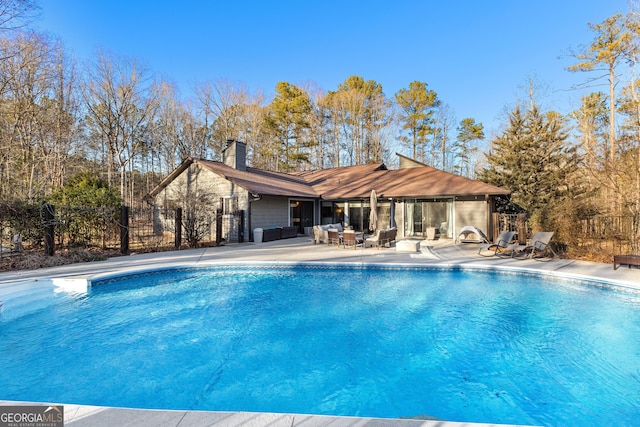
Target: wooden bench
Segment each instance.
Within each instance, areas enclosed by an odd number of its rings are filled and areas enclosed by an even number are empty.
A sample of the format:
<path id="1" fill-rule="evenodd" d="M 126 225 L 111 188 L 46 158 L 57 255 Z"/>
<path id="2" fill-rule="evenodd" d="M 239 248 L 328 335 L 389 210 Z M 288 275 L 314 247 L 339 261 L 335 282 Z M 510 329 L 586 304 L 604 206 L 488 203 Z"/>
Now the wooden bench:
<path id="1" fill-rule="evenodd" d="M 613 265 L 614 271 L 621 265 L 627 265 L 630 269 L 631 265 L 640 267 L 640 255 L 615 255 Z"/>

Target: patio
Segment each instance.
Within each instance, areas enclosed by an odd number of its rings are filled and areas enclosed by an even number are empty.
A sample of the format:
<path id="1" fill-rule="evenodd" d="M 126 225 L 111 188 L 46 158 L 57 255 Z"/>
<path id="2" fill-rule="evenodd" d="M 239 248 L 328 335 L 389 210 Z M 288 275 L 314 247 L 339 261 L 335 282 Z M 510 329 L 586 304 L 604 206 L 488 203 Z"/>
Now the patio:
<path id="1" fill-rule="evenodd" d="M 345 250 L 340 247 L 323 244 L 314 245 L 311 235 L 290 239 L 259 243 L 230 243 L 225 246 L 165 252 L 138 254 L 111 258 L 105 261 L 76 264 L 33 270 L 23 270 L 0 273 L 0 287 L 7 282 L 48 278 L 59 278 L 82 279 L 95 275 L 173 265 L 196 265 L 212 263 L 239 262 L 311 262 L 356 263 L 412 263 L 449 266 L 456 265 L 485 267 L 486 266 L 536 270 L 593 277 L 611 281 L 616 281 L 631 288 L 640 289 L 640 269 L 631 269 L 625 268 L 614 270 L 612 264 L 597 263 L 567 259 L 556 259 L 541 261 L 479 256 L 477 244 L 455 244 L 451 239 L 420 240 L 420 252 L 398 252 L 395 246 L 380 249 L 360 246 L 355 250 Z"/>

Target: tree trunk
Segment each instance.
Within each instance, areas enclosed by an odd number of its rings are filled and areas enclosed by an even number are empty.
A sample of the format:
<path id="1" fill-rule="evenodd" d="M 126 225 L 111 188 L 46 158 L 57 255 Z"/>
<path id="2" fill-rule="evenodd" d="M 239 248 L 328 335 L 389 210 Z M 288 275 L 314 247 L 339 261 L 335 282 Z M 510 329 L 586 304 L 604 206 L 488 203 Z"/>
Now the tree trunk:
<path id="1" fill-rule="evenodd" d="M 613 166 L 615 163 L 616 146 L 615 139 L 615 108 L 616 110 L 615 101 L 615 71 L 614 64 L 610 64 L 609 68 L 609 72 L 610 106 L 610 127 L 609 131 L 610 153 L 609 152 L 610 160 L 610 164 Z"/>

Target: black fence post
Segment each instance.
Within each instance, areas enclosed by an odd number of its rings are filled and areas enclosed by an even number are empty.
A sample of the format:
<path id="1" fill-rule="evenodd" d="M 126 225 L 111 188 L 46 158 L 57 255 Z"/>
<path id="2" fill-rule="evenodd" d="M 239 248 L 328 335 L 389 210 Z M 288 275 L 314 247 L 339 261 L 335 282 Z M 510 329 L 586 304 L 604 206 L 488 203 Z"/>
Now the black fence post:
<path id="1" fill-rule="evenodd" d="M 243 244 L 244 240 L 245 218 L 245 211 L 243 210 L 238 210 L 236 214 L 239 215 L 239 223 L 238 238 L 238 242 Z"/>
<path id="2" fill-rule="evenodd" d="M 223 209 L 219 208 L 217 209 L 216 210 L 216 246 L 220 246 L 222 243 L 223 220 Z"/>
<path id="3" fill-rule="evenodd" d="M 44 206 L 44 237 L 45 255 L 53 256 L 55 251 L 54 237 L 55 231 L 55 207 L 47 203 Z"/>
<path id="4" fill-rule="evenodd" d="M 181 245 L 182 237 L 182 208 L 176 208 L 175 215 L 175 236 L 174 245 L 176 249 L 180 249 Z"/>
<path id="5" fill-rule="evenodd" d="M 123 255 L 129 253 L 129 207 L 124 205 L 120 206 L 120 224 L 119 222 L 120 230 L 120 251 Z"/>

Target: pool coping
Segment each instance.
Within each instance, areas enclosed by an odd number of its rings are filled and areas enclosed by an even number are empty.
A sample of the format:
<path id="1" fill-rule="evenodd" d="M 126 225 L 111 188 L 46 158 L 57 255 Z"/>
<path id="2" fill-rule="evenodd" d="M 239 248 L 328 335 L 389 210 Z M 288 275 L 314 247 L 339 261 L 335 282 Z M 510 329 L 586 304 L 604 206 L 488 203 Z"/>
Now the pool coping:
<path id="1" fill-rule="evenodd" d="M 219 262 L 188 264 L 178 264 L 162 267 L 144 268 L 123 272 L 111 273 L 105 273 L 86 278 L 86 287 L 103 284 L 98 282 L 116 281 L 122 278 L 127 278 L 133 275 L 144 275 L 165 272 L 171 270 L 185 270 L 222 268 L 228 266 L 253 266 L 259 268 L 343 268 L 347 267 L 356 270 L 360 269 L 403 270 L 411 269 L 427 271 L 454 271 L 487 272 L 510 274 L 530 277 L 549 278 L 564 280 L 577 285 L 590 286 L 628 294 L 640 295 L 640 287 L 623 281 L 599 277 L 590 275 L 541 270 L 529 267 L 496 266 L 479 264 L 436 263 L 432 264 L 400 263 L 389 263 L 357 262 L 351 263 L 329 262 L 302 262 L 237 261 L 233 262 Z M 70 286 L 70 289 L 75 290 L 84 286 Z M 77 284 L 78 278 L 70 283 Z"/>
<path id="2" fill-rule="evenodd" d="M 531 427 L 511 424 L 491 424 L 413 419 L 397 419 L 318 415 L 278 413 L 249 412 L 197 411 L 164 410 L 121 408 L 68 404 L 62 404 L 64 408 L 64 425 L 76 427 L 111 427 L 117 425 L 152 427 L 150 426 L 187 426 L 192 427 L 203 426 L 233 426 L 308 427 L 428 427 L 488 427 L 492 426 L 511 427 Z M 24 406 L 31 405 L 44 406 L 48 405 L 56 406 L 61 404 L 45 403 L 23 402 L 0 400 L 0 406 Z"/>
<path id="3" fill-rule="evenodd" d="M 217 247 L 116 257 L 103 261 L 33 270 L 0 273 L 0 288 L 19 282 L 56 280 L 60 283 L 70 282 L 77 286 L 79 281 L 87 283 L 123 273 L 161 270 L 170 267 L 202 267 L 225 264 L 317 265 L 350 265 L 354 266 L 385 265 L 391 268 L 417 266 L 436 268 L 498 271 L 551 276 L 593 283 L 602 283 L 635 294 L 640 294 L 640 269 L 623 269 L 613 270 L 612 265 L 571 260 L 553 260 L 546 262 L 493 257 L 479 259 L 477 253 L 477 245 L 457 244 L 445 241 L 425 242 L 419 253 L 396 252 L 394 248 L 378 249 L 371 248 L 352 250 L 312 244 L 312 239 L 300 237 L 293 239 L 258 244 L 254 243 L 233 244 Z M 318 415 L 237 412 L 176 411 L 104 407 L 64 404 L 65 410 L 65 425 L 85 426 L 128 424 L 144 426 L 171 425 L 222 425 L 326 426 L 410 426 L 441 427 L 507 425 L 448 421 L 341 417 Z M 0 401 L 0 405 L 29 404 L 26 402 Z"/>

